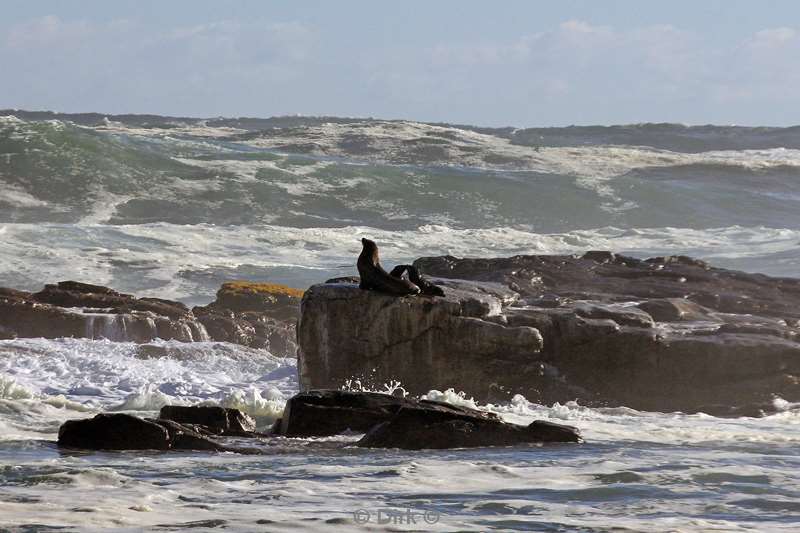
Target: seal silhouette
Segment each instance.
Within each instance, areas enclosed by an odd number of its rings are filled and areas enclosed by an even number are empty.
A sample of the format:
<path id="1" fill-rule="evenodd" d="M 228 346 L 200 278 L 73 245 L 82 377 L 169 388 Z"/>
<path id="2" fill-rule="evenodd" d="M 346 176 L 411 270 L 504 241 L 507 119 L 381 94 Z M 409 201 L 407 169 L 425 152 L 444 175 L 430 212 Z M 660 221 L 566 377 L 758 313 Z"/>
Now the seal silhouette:
<path id="1" fill-rule="evenodd" d="M 400 296 L 418 294 L 420 293 L 420 288 L 416 285 L 408 280 L 401 278 L 392 276 L 384 270 L 380 263 L 378 248 L 375 242 L 365 238 L 361 238 L 363 249 L 358 257 L 357 266 L 360 277 L 360 289 L 372 290 Z"/>
<path id="2" fill-rule="evenodd" d="M 390 273 L 391 277 L 402 278 L 404 272 L 407 272 L 409 281 L 418 286 L 421 290 L 421 294 L 431 296 L 444 296 L 444 290 L 440 287 L 434 284 L 420 274 L 419 269 L 412 265 L 397 265 Z"/>

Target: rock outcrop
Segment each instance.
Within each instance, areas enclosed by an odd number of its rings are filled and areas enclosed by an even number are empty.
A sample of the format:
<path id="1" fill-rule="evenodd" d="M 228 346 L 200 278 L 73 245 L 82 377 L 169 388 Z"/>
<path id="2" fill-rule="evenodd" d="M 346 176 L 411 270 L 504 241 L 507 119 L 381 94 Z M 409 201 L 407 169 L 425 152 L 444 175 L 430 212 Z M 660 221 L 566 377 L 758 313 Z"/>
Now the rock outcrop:
<path id="1" fill-rule="evenodd" d="M 214 340 L 225 341 L 257 348 L 268 348 L 273 354 L 292 356 L 296 355 L 296 322 L 299 315 L 299 307 L 303 291 L 276 284 L 256 283 L 237 281 L 223 284 L 217 293 L 215 301 L 205 306 L 194 307 L 192 312 L 203 325 Z"/>
<path id="2" fill-rule="evenodd" d="M 454 387 L 481 401 L 497 401 L 521 392 L 530 400 L 548 404 L 573 400 L 593 406 L 622 405 L 643 410 L 705 412 L 716 414 L 755 414 L 772 409 L 774 396 L 800 402 L 800 343 L 797 336 L 800 317 L 800 280 L 724 270 L 685 256 L 662 257 L 644 260 L 605 252 L 590 252 L 582 256 L 521 256 L 495 259 L 421 258 L 413 264 L 445 290 L 442 299 L 419 296 L 398 298 L 359 290 L 348 282 L 312 286 L 305 294 L 298 330 L 301 388 L 339 388 L 352 378 L 377 387 L 396 379 L 413 395 Z"/>
<path id="3" fill-rule="evenodd" d="M 504 423 L 496 414 L 429 400 L 414 400 L 385 394 L 336 390 L 315 390 L 299 393 L 288 401 L 281 420 L 275 424 L 275 433 L 288 437 L 314 437 L 334 435 L 348 431 L 366 434 L 357 442 L 357 446 L 369 448 L 433 449 L 492 446 L 505 446 L 535 443 L 582 442 L 577 428 L 537 420 L 527 426 Z"/>
<path id="4" fill-rule="evenodd" d="M 377 388 L 398 378 L 413 393 L 423 393 L 443 385 L 481 384 L 481 395 L 487 392 L 513 369 L 523 375 L 527 366 L 536 361 L 536 353 L 544 346 L 538 330 L 527 325 L 513 326 L 504 323 L 501 311 L 504 303 L 514 300 L 517 295 L 500 284 L 445 281 L 436 282 L 445 289 L 445 297 L 412 296 L 398 297 L 360 289 L 357 285 L 345 283 L 313 285 L 303 297 L 301 318 L 298 327 L 298 342 L 301 348 L 298 369 L 302 389 L 338 388 L 355 379 Z"/>
<path id="5" fill-rule="evenodd" d="M 277 434 L 288 437 L 314 437 L 335 435 L 349 431 L 364 433 L 377 425 L 390 419 L 403 407 L 409 407 L 414 403 L 410 400 L 380 393 L 346 391 L 342 390 L 312 390 L 297 394 L 288 400 L 281 418 L 274 424 L 273 431 Z"/>
<path id="6" fill-rule="evenodd" d="M 235 409 L 198 406 L 194 407 L 163 407 L 159 419 L 145 419 L 122 413 L 101 413 L 89 419 L 68 420 L 59 428 L 58 443 L 59 447 L 89 450 L 186 450 L 225 451 L 241 453 L 253 453 L 252 449 L 228 446 L 208 436 L 220 436 L 256 437 L 262 435 L 254 432 L 255 424 L 249 416 Z"/>
<path id="7" fill-rule="evenodd" d="M 293 356 L 296 352 L 296 323 L 302 291 L 277 285 L 234 282 L 224 284 L 211 304 L 191 310 L 179 302 L 155 298 L 138 298 L 106 287 L 70 281 L 49 285 L 35 293 L 0 288 L 0 338 L 33 337 L 57 338 L 62 337 L 104 338 L 111 340 L 146 343 L 158 338 L 190 342 L 214 340 L 239 344 L 255 348 L 266 348 L 276 355 Z"/>

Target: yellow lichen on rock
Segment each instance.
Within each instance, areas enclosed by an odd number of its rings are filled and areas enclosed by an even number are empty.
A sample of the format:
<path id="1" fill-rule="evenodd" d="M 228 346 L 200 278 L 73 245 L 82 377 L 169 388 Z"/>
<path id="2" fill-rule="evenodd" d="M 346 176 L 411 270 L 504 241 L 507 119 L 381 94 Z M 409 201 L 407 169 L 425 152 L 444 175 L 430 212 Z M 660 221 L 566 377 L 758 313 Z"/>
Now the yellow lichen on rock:
<path id="1" fill-rule="evenodd" d="M 305 291 L 283 285 L 270 283 L 260 283 L 238 280 L 223 283 L 220 292 L 226 292 L 236 294 L 255 294 L 281 296 L 285 296 L 297 298 L 302 298 Z"/>

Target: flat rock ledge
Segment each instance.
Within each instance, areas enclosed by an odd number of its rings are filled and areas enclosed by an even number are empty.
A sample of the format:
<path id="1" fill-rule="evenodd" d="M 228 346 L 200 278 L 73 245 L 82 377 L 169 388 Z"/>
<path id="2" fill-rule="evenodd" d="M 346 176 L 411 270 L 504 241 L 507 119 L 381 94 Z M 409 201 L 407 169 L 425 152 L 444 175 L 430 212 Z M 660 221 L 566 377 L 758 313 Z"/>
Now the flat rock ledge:
<path id="1" fill-rule="evenodd" d="M 682 255 L 643 260 L 598 250 L 581 256 L 521 256 L 493 259 L 461 259 L 448 256 L 418 259 L 413 265 L 444 289 L 445 297 L 397 297 L 359 289 L 355 279 L 346 278 L 311 287 L 302 299 L 298 335 L 298 362 L 301 390 L 339 388 L 355 381 L 375 390 L 397 380 L 412 396 L 453 387 L 480 401 L 504 401 L 519 393 L 531 401 L 546 404 L 576 400 L 588 406 L 628 406 L 639 410 L 701 412 L 718 415 L 755 416 L 775 410 L 776 396 L 795 403 L 800 400 L 800 280 L 725 270 Z"/>

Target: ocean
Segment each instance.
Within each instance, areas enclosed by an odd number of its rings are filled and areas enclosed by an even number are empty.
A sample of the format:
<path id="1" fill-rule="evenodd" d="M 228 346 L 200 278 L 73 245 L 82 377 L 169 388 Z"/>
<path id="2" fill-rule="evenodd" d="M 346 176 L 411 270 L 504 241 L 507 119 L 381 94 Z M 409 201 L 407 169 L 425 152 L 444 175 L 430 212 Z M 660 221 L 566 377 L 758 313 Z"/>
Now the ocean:
<path id="1" fill-rule="evenodd" d="M 152 116 L 59 115 L 8 110 L 0 112 L 0 286 L 36 291 L 46 283 L 69 279 L 108 286 L 138 295 L 175 299 L 191 305 L 208 303 L 223 281 L 242 279 L 280 283 L 302 288 L 332 277 L 354 274 L 361 236 L 377 241 L 385 267 L 432 255 L 487 257 L 609 250 L 638 257 L 681 253 L 706 260 L 715 266 L 793 277 L 800 275 L 800 128 L 754 128 L 668 124 L 520 129 L 324 117 L 186 119 Z M 428 397 L 490 410 L 518 424 L 543 419 L 578 426 L 587 442 L 583 445 L 432 451 L 365 450 L 348 446 L 359 437 L 272 440 L 265 455 L 118 452 L 84 453 L 60 451 L 54 443 L 61 422 L 110 410 L 152 417 L 162 405 L 201 403 L 241 408 L 256 417 L 260 428 L 268 428 L 298 388 L 295 358 L 227 343 L 156 341 L 148 345 L 85 339 L 20 339 L 0 341 L 0 531 L 208 531 L 410 531 L 796 531 L 800 524 L 800 407 L 775 397 L 776 414 L 760 418 L 718 418 L 702 414 L 640 412 L 626 407 L 590 408 L 576 404 L 537 405 L 518 395 L 508 404 L 475 405 L 468 390 L 429 391 Z"/>

